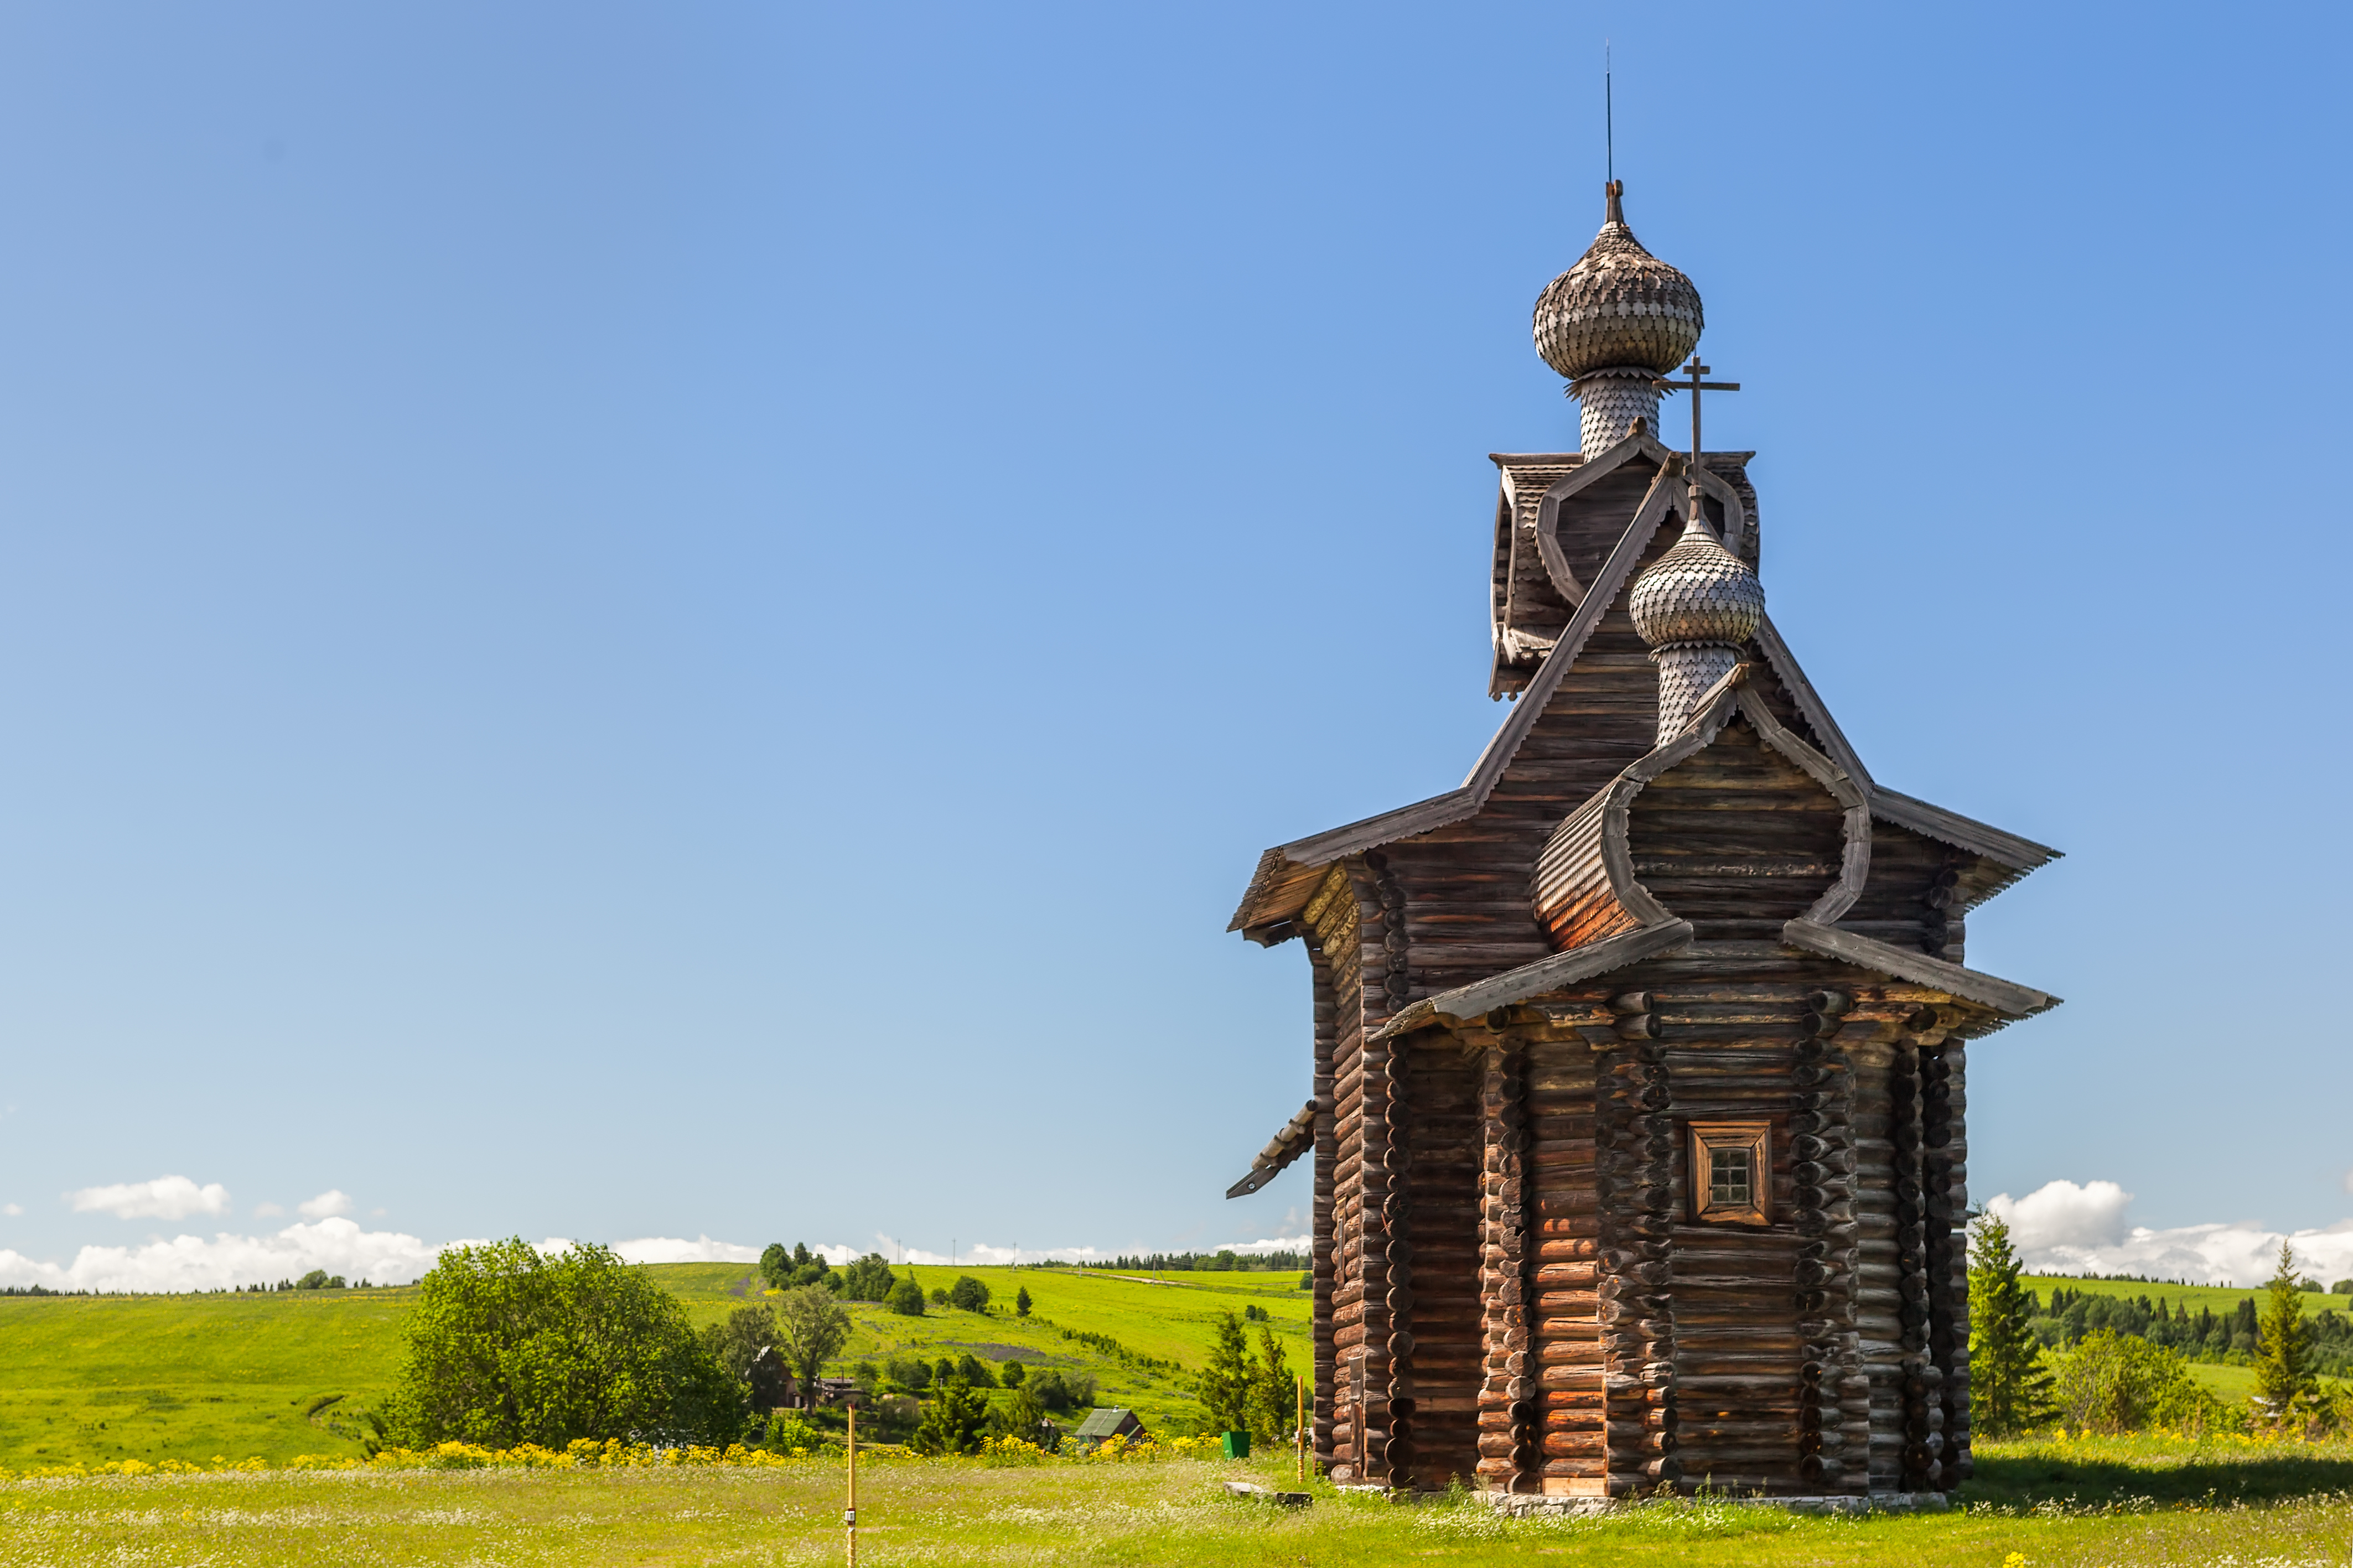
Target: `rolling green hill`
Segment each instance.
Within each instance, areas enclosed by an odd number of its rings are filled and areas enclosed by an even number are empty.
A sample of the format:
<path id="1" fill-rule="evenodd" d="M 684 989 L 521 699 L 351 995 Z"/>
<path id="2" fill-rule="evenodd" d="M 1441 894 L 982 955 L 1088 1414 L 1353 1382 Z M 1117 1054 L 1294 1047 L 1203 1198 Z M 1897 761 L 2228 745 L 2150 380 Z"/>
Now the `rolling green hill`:
<path id="1" fill-rule="evenodd" d="M 360 1454 L 359 1442 L 333 1429 L 345 1406 L 363 1405 L 392 1390 L 402 1351 L 399 1326 L 415 1291 L 385 1289 L 186 1296 L 0 1298 L 0 1465 L 13 1468 L 114 1459 L 289 1459 L 299 1454 Z M 1200 1366 L 1219 1312 L 1262 1305 L 1295 1370 L 1307 1371 L 1310 1302 L 1294 1272 L 1165 1274 L 1161 1283 L 1095 1271 L 970 1268 L 914 1270 L 926 1290 L 967 1273 L 987 1284 L 995 1299 L 985 1315 L 936 1308 L 920 1319 L 897 1316 L 874 1304 L 849 1304 L 859 1330 L 835 1370 L 903 1350 L 934 1358 L 968 1352 L 994 1364 L 1008 1359 L 1090 1372 L 1099 1380 L 1099 1402 L 1134 1406 L 1148 1424 L 1169 1426 L 1193 1415 L 1193 1396 L 1179 1379 L 1063 1337 L 1063 1330 L 1106 1335 L 1134 1355 Z M 758 1295 L 756 1275 L 742 1265 L 662 1265 L 649 1270 L 684 1302 L 694 1323 L 710 1323 Z M 1031 1319 L 1015 1317 L 1012 1298 L 1025 1285 L 1037 1303 Z"/>

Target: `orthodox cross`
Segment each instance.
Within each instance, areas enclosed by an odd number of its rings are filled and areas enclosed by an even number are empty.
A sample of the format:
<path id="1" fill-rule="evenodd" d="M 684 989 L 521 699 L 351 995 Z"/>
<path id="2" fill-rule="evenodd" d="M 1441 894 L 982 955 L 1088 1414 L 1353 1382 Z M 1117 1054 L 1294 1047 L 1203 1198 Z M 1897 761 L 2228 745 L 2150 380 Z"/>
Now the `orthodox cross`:
<path id="1" fill-rule="evenodd" d="M 1695 475 L 1701 465 L 1702 440 L 1701 394 L 1707 391 L 1725 392 L 1740 390 L 1740 384 L 1710 382 L 1704 379 L 1712 370 L 1694 354 L 1682 373 L 1689 379 L 1656 379 L 1653 384 L 1666 391 L 1687 390 L 1692 394 L 1692 437 L 1691 464 Z"/>

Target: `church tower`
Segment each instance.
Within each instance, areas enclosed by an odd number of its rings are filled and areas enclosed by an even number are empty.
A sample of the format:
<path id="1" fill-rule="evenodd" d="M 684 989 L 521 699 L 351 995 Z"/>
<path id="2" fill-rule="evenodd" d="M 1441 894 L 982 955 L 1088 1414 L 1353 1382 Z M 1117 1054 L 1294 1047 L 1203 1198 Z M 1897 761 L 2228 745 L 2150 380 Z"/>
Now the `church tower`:
<path id="1" fill-rule="evenodd" d="M 1697 398 L 1725 389 L 1693 358 L 1704 323 L 1697 289 L 1634 238 L 1614 181 L 1595 243 L 1536 302 L 1535 342 L 1581 407 L 1578 452 L 1500 455 L 1492 576 L 1493 695 L 1513 707 L 1460 789 L 1265 851 L 1231 926 L 1261 944 L 1302 943 L 1314 986 L 1314 1094 L 1228 1194 L 1252 1193 L 1297 1159 L 1314 1159 L 1314 1452 L 1335 1481 L 1408 1489 L 1471 1484 L 1519 1509 L 1700 1485 L 1788 1497 L 1860 1498 L 1947 1491 L 1968 1474 L 1966 1069 L 1968 1043 L 2054 1005 L 2056 998 L 1964 965 L 1967 915 L 2057 852 L 1879 784 L 1849 745 L 1767 614 L 1748 453 L 1702 450 Z M 1692 397 L 1690 449 L 1672 451 L 1659 437 L 1662 395 Z"/>

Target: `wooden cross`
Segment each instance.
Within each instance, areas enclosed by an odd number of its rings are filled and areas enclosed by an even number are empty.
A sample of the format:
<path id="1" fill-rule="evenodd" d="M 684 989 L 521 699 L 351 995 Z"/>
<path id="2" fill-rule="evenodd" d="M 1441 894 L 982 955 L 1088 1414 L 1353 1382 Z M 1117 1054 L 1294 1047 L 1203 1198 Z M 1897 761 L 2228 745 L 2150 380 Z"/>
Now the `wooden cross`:
<path id="1" fill-rule="evenodd" d="M 1687 380 L 1656 379 L 1653 384 L 1666 391 L 1687 390 L 1692 394 L 1692 440 L 1691 463 L 1694 477 L 1701 465 L 1702 438 L 1701 394 L 1707 391 L 1727 392 L 1740 390 L 1740 384 L 1710 382 L 1704 379 L 1712 370 L 1695 353 L 1683 371 Z"/>

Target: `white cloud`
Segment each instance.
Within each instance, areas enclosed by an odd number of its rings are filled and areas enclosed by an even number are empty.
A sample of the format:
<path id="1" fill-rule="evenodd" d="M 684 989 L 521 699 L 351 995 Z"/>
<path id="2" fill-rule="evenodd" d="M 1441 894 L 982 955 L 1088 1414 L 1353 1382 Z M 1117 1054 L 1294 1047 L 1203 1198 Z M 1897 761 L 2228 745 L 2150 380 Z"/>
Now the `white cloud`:
<path id="1" fill-rule="evenodd" d="M 0 1213 L 11 1217 L 19 1216 L 25 1212 L 21 1205 L 12 1202 L 0 1206 Z"/>
<path id="2" fill-rule="evenodd" d="M 105 1212 L 125 1219 L 141 1217 L 176 1220 L 198 1214 L 219 1215 L 227 1212 L 230 1197 L 226 1188 L 217 1183 L 201 1186 L 183 1175 L 169 1175 L 151 1181 L 80 1189 L 65 1194 L 75 1212 Z"/>
<path id="3" fill-rule="evenodd" d="M 2283 1240 L 2295 1247 L 2299 1272 L 2327 1281 L 2353 1276 L 2353 1218 L 2328 1226 L 2287 1233 L 2271 1231 L 2253 1223 L 2207 1224 L 2162 1229 L 2126 1226 L 2126 1210 L 2132 1198 L 2115 1183 L 2054 1181 L 2018 1200 L 2004 1193 L 1988 1200 L 1986 1207 L 2011 1227 L 2013 1242 L 2030 1271 L 2043 1274 L 2125 1274 L 2251 1288 L 2272 1275 Z"/>
<path id="4" fill-rule="evenodd" d="M 756 1263 L 761 1248 L 715 1241 L 704 1235 L 692 1241 L 668 1237 L 647 1237 L 618 1242 L 613 1245 L 613 1251 L 626 1261 L 638 1264 L 702 1262 Z"/>
<path id="5" fill-rule="evenodd" d="M 332 1217 L 311 1224 L 298 1223 L 266 1237 L 218 1233 L 210 1239 L 185 1235 L 136 1247 L 85 1246 L 69 1265 L 38 1261 L 9 1249 L 0 1249 L 0 1285 L 41 1285 L 55 1289 L 149 1292 L 201 1290 L 300 1278 L 313 1268 L 380 1284 L 411 1283 L 429 1268 L 441 1247 L 399 1233 L 364 1231 L 350 1219 Z"/>
<path id="6" fill-rule="evenodd" d="M 286 1211 L 283 1206 L 273 1202 L 265 1202 L 256 1205 L 253 1211 L 254 1216 L 265 1218 L 284 1216 Z"/>
<path id="7" fill-rule="evenodd" d="M 2010 1226 L 2013 1244 L 2022 1253 L 2118 1245 L 2125 1239 L 2125 1214 L 2133 1197 L 2114 1182 L 2096 1181 L 2082 1185 L 2058 1179 L 2016 1201 L 2005 1194 L 1995 1196 L 1985 1205 Z"/>
<path id="8" fill-rule="evenodd" d="M 349 1195 L 337 1189 L 331 1189 L 298 1205 L 298 1212 L 306 1218 L 315 1220 L 349 1214 L 354 1205 Z"/>
<path id="9" fill-rule="evenodd" d="M 1046 1248 L 995 1246 L 984 1243 L 958 1244 L 953 1255 L 904 1246 L 899 1239 L 876 1232 L 875 1246 L 862 1248 L 828 1245 L 810 1248 L 839 1267 L 873 1250 L 893 1263 L 936 1268 L 969 1264 L 1004 1267 L 1017 1263 L 1108 1261 L 1117 1254 L 1091 1247 L 1071 1247 Z"/>

